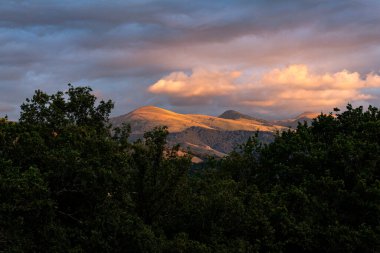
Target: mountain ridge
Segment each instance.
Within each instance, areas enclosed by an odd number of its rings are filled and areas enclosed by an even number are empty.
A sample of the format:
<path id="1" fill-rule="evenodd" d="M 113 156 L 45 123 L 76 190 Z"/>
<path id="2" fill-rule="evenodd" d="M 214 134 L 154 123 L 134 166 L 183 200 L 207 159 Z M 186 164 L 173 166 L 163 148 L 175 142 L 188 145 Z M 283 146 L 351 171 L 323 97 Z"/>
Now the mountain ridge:
<path id="1" fill-rule="evenodd" d="M 307 112 L 300 114 L 297 118 L 275 121 L 269 121 L 253 117 L 234 110 L 228 110 L 218 116 L 212 116 L 200 114 L 182 114 L 158 107 L 149 105 L 138 108 L 128 113 L 110 119 L 111 124 L 115 127 L 119 126 L 123 123 L 128 123 L 131 127 L 131 141 L 142 137 L 144 133 L 151 130 L 156 126 L 162 126 L 164 125 L 168 127 L 169 135 L 167 139 L 170 146 L 180 144 L 184 152 L 188 152 L 198 157 L 205 157 L 209 156 L 222 157 L 230 152 L 240 144 L 244 143 L 248 138 L 258 132 L 259 134 L 259 140 L 265 143 L 271 142 L 277 132 L 286 131 L 290 127 L 294 127 L 300 120 L 312 120 L 308 117 L 314 116 L 316 113 Z"/>
<path id="2" fill-rule="evenodd" d="M 226 111 L 222 113 L 222 114 L 218 116 L 219 118 L 230 119 L 242 119 L 240 118 L 246 119 L 250 119 L 254 120 L 256 119 L 248 115 L 240 113 L 240 112 L 233 110 L 226 110 Z"/>
<path id="3" fill-rule="evenodd" d="M 160 125 L 164 125 L 168 126 L 169 132 L 180 132 L 190 127 L 194 126 L 209 129 L 223 130 L 228 131 L 228 130 L 265 131 L 279 131 L 284 130 L 284 126 L 273 124 L 269 124 L 265 121 L 256 119 L 252 117 L 248 118 L 248 116 L 238 119 L 221 118 L 219 117 L 200 114 L 181 114 L 168 110 L 153 106 L 143 106 L 132 111 L 126 114 L 111 118 L 111 123 L 115 126 L 119 126 L 122 122 L 131 123 L 132 133 L 143 133 L 150 130 L 155 126 Z"/>

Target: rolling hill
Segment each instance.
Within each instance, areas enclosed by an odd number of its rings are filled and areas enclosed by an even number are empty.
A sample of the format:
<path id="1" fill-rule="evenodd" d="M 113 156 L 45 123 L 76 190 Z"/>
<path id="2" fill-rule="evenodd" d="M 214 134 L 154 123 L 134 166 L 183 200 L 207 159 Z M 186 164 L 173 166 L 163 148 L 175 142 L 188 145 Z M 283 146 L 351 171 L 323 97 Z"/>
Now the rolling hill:
<path id="1" fill-rule="evenodd" d="M 131 125 L 131 141 L 142 137 L 143 133 L 152 129 L 156 126 L 167 126 L 169 131 L 168 142 L 169 145 L 181 144 L 182 149 L 193 154 L 198 157 L 204 157 L 209 156 L 222 157 L 233 150 L 236 146 L 244 142 L 258 131 L 260 140 L 264 142 L 272 142 L 275 132 L 287 130 L 289 126 L 293 127 L 299 121 L 307 120 L 316 115 L 311 113 L 301 114 L 298 118 L 279 121 L 269 121 L 252 117 L 233 110 L 229 110 L 217 117 L 199 114 L 182 114 L 157 107 L 151 106 L 144 106 L 123 115 L 117 117 L 111 118 L 111 122 L 114 127 L 120 126 L 123 122 Z"/>
<path id="2" fill-rule="evenodd" d="M 116 117 L 111 119 L 111 123 L 115 126 L 119 126 L 121 123 L 126 122 L 131 124 L 132 132 L 134 134 L 141 134 L 149 130 L 158 125 L 167 125 L 170 133 L 180 132 L 190 127 L 197 127 L 225 131 L 245 130 L 246 131 L 269 131 L 273 132 L 282 130 L 286 127 L 280 125 L 270 124 L 262 120 L 251 118 L 242 117 L 237 119 L 231 118 L 225 118 L 221 117 L 223 114 L 219 117 L 197 114 L 181 114 L 153 106 L 143 106 L 127 114 Z"/>
<path id="3" fill-rule="evenodd" d="M 295 129 L 297 126 L 299 121 L 301 123 L 306 122 L 309 124 L 311 123 L 314 118 L 318 117 L 321 113 L 309 112 L 305 112 L 295 117 L 296 118 L 281 120 L 273 121 L 274 124 Z"/>

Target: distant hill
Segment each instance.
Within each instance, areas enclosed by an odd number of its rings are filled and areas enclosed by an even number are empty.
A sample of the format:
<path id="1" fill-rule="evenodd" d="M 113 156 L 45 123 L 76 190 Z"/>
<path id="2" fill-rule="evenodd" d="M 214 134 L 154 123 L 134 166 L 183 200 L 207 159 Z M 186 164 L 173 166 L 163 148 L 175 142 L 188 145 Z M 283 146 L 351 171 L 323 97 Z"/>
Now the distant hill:
<path id="1" fill-rule="evenodd" d="M 218 117 L 198 114 L 181 114 L 153 106 L 143 106 L 127 114 L 116 117 L 111 119 L 111 123 L 115 126 L 119 126 L 121 123 L 126 122 L 131 124 L 132 133 L 137 134 L 141 134 L 152 129 L 154 126 L 161 125 L 167 125 L 170 133 L 179 132 L 193 126 L 207 129 L 211 129 L 225 131 L 245 130 L 246 131 L 266 131 L 273 132 L 284 129 L 285 127 L 273 124 L 268 124 L 258 120 L 245 118 L 235 119 L 222 118 Z"/>
<path id="2" fill-rule="evenodd" d="M 211 129 L 207 129 L 198 127 L 191 127 L 179 133 L 170 133 L 168 139 L 169 144 L 175 144 L 179 143 L 183 148 L 189 148 L 191 152 L 197 156 L 212 155 L 218 157 L 222 157 L 230 152 L 240 144 L 246 142 L 248 138 L 256 133 L 253 131 L 238 130 L 232 131 L 224 131 Z M 258 138 L 262 141 L 266 143 L 271 142 L 274 137 L 274 133 L 266 131 L 260 131 Z"/>
<path id="3" fill-rule="evenodd" d="M 219 118 L 230 119 L 236 120 L 241 119 L 243 119 L 256 120 L 256 119 L 248 115 L 243 114 L 234 110 L 228 110 L 218 116 Z"/>
<path id="4" fill-rule="evenodd" d="M 243 114 L 237 111 L 233 110 L 228 110 L 218 116 L 220 118 L 237 120 L 244 119 L 251 120 L 259 122 L 266 124 L 272 124 L 268 121 L 263 119 L 259 119 L 251 116 L 249 115 Z"/>
<path id="5" fill-rule="evenodd" d="M 269 121 L 252 117 L 233 110 L 228 110 L 217 117 L 198 114 L 181 114 L 168 110 L 153 106 L 144 106 L 123 115 L 109 119 L 114 127 L 119 126 L 123 123 L 130 123 L 132 132 L 131 135 L 131 141 L 142 137 L 143 133 L 152 129 L 156 126 L 167 126 L 169 131 L 168 141 L 169 145 L 181 144 L 182 149 L 199 157 L 204 157 L 209 155 L 217 157 L 221 157 L 232 151 L 238 144 L 244 143 L 247 139 L 258 131 L 260 140 L 264 142 L 271 142 L 275 133 L 296 126 L 298 121 L 309 120 L 317 114 L 309 113 L 304 113 L 293 119 L 274 121 Z"/>
<path id="6" fill-rule="evenodd" d="M 296 118 L 281 120 L 273 121 L 274 124 L 283 126 L 285 127 L 289 127 L 295 129 L 297 126 L 299 121 L 301 123 L 306 122 L 310 125 L 313 119 L 319 116 L 322 113 L 309 112 L 305 112 L 295 117 Z"/>

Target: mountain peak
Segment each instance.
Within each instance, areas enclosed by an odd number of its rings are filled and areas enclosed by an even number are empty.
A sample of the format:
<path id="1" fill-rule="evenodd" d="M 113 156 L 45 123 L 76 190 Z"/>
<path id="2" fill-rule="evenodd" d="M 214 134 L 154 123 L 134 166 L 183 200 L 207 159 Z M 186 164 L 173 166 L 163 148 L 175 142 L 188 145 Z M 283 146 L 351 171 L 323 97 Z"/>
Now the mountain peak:
<path id="1" fill-rule="evenodd" d="M 143 106 L 136 109 L 133 111 L 150 111 L 161 110 L 165 110 L 165 109 L 151 105 L 146 105 L 148 106 Z"/>
<path id="2" fill-rule="evenodd" d="M 232 120 L 243 119 L 256 120 L 256 119 L 252 117 L 241 113 L 234 110 L 228 110 L 218 116 L 219 118 L 228 119 L 234 119 Z"/>
<path id="3" fill-rule="evenodd" d="M 316 112 L 311 112 L 307 111 L 309 112 L 304 112 L 296 117 L 296 119 L 313 119 L 319 116 L 321 114 Z"/>
<path id="4" fill-rule="evenodd" d="M 148 106 L 143 106 L 136 109 L 130 112 L 129 114 L 135 114 L 133 115 L 140 114 L 160 114 L 164 115 L 169 114 L 176 114 L 176 113 L 169 110 L 168 110 L 158 107 L 150 105 L 146 105 Z"/>

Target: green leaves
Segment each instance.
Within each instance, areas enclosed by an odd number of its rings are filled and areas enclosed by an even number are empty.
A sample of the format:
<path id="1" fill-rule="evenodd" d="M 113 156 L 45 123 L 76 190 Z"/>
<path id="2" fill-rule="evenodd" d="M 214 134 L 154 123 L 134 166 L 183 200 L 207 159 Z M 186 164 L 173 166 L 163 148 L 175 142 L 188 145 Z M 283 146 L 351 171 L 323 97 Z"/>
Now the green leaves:
<path id="1" fill-rule="evenodd" d="M 64 127 L 71 125 L 94 127 L 100 129 L 105 127 L 110 113 L 114 105 L 109 99 L 107 102 L 101 101 L 96 105 L 96 98 L 92 93 L 91 95 L 92 89 L 89 87 L 74 87 L 69 83 L 67 92 L 59 92 L 49 95 L 39 90 L 36 91 L 32 99 L 27 99 L 26 102 L 21 105 L 20 123 L 28 125 L 39 125 L 48 127 L 54 131 L 58 131 Z"/>
<path id="2" fill-rule="evenodd" d="M 102 101 L 97 102 L 89 87 L 74 87 L 69 85 L 68 90 L 49 95 L 39 90 L 23 104 L 19 123 L 0 119 L 0 251 L 15 252 L 270 252 L 378 252 L 380 248 L 380 113 L 377 108 L 370 106 L 367 111 L 347 105 L 347 110 L 337 115 L 320 115 L 311 125 L 299 124 L 296 130 L 278 134 L 272 144 L 262 145 L 254 136 L 222 160 L 214 159 L 196 168 L 191 165 L 190 155 L 178 156 L 179 147 L 167 147 L 168 128 L 159 126 L 144 134 L 144 139 L 129 143 L 130 126 L 126 125 L 111 131 L 107 121 L 114 103 Z"/>
<path id="3" fill-rule="evenodd" d="M 52 234 L 50 238 L 44 238 L 45 234 L 50 232 L 54 233 L 52 226 L 54 217 L 54 202 L 50 198 L 50 192 L 41 174 L 37 168 L 31 167 L 23 173 L 9 161 L 0 160 L 0 230 L 0 235 L 4 237 L 0 242 L 0 248 L 23 252 L 32 251 L 36 251 L 44 245 L 47 247 L 54 245 L 54 235 Z"/>

